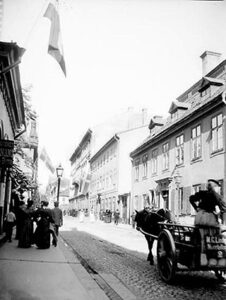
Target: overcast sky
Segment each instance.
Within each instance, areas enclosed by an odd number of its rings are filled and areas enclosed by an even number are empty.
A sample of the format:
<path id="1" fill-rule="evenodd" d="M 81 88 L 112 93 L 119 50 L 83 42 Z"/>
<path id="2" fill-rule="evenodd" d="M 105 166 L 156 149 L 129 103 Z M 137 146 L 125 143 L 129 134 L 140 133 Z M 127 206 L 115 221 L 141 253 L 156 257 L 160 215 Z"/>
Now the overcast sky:
<path id="1" fill-rule="evenodd" d="M 148 107 L 152 114 L 167 114 L 171 102 L 194 83 L 202 77 L 200 55 L 206 50 L 221 52 L 226 59 L 226 1 L 195 1 L 128 0 L 61 0 L 60 14 L 67 75 L 66 79 L 57 63 L 47 52 L 50 24 L 49 20 L 42 17 L 48 4 L 47 0 L 5 0 L 4 23 L 2 37 L 4 41 L 14 41 L 27 49 L 20 66 L 22 85 L 33 84 L 32 99 L 39 116 L 39 129 L 40 145 L 45 146 L 54 164 L 63 163 L 69 158 L 79 140 L 88 127 L 105 119 L 123 109 L 132 106 L 138 109 Z"/>

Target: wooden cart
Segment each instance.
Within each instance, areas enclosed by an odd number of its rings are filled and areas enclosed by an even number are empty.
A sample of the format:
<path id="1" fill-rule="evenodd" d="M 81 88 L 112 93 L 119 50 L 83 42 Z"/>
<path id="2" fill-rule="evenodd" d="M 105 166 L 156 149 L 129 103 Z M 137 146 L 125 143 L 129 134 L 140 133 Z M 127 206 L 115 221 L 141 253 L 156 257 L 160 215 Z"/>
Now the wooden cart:
<path id="1" fill-rule="evenodd" d="M 153 238 L 157 238 L 157 264 L 160 276 L 162 280 L 168 283 L 173 281 L 178 270 L 214 271 L 216 275 L 219 279 L 224 279 L 226 272 L 226 230 L 218 228 L 208 227 L 197 228 L 196 226 L 191 226 L 168 223 L 159 223 L 161 230 L 159 236 Z M 203 240 L 205 244 L 205 251 L 207 259 L 205 265 L 201 259 L 201 241 L 202 241 L 200 229 L 204 229 Z"/>

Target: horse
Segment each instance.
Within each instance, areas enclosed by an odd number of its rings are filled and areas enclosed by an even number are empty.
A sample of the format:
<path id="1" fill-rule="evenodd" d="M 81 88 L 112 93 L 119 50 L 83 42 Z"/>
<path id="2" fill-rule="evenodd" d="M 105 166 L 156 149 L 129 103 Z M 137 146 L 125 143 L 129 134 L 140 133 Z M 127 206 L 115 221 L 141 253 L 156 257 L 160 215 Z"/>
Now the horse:
<path id="1" fill-rule="evenodd" d="M 135 221 L 137 225 L 136 229 L 138 230 L 142 229 L 145 232 L 155 236 L 158 236 L 160 232 L 161 228 L 158 222 L 168 222 L 173 223 L 175 222 L 175 218 L 171 211 L 162 208 L 156 211 L 154 210 L 147 210 L 146 208 L 140 211 L 136 211 Z M 154 265 L 154 260 L 152 252 L 152 249 L 154 241 L 154 237 L 150 236 L 151 235 L 144 234 L 147 242 L 148 244 L 149 253 L 147 259 L 150 263 L 150 265 Z"/>

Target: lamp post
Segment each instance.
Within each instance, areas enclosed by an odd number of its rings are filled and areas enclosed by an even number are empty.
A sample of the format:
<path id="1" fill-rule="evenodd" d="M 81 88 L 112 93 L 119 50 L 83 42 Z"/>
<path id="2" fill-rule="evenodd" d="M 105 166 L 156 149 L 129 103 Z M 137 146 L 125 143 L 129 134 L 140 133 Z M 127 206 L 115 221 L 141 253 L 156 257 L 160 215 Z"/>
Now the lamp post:
<path id="1" fill-rule="evenodd" d="M 179 189 L 181 181 L 182 176 L 180 174 L 178 170 L 177 169 L 174 175 L 174 181 L 176 185 L 177 195 L 177 211 L 176 213 L 177 217 L 177 221 L 179 221 L 179 214 L 180 198 L 180 189 Z"/>
<path id="2" fill-rule="evenodd" d="M 57 202 L 59 205 L 59 201 L 60 187 L 60 182 L 63 174 L 63 170 L 64 170 L 61 165 L 61 163 L 56 169 L 57 179 L 58 177 L 58 182 L 57 197 Z"/>

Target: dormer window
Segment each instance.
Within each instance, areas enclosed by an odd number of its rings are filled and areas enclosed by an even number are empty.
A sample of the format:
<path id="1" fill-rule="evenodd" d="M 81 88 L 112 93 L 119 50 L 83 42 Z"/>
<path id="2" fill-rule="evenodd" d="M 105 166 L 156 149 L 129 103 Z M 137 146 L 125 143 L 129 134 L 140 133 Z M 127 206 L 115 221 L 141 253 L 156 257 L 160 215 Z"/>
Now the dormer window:
<path id="1" fill-rule="evenodd" d="M 171 118 L 173 122 L 174 121 L 176 120 L 183 115 L 185 111 L 189 108 L 189 104 L 188 103 L 180 102 L 176 100 L 174 101 L 173 101 L 170 107 L 169 112 L 171 114 Z"/>
<path id="2" fill-rule="evenodd" d="M 171 114 L 171 118 L 174 122 L 178 117 L 178 111 L 176 111 Z"/>
<path id="3" fill-rule="evenodd" d="M 209 96 L 213 95 L 216 90 L 223 85 L 224 85 L 224 80 L 215 78 L 207 77 L 203 77 L 200 87 L 198 91 L 199 91 L 201 97 L 204 98 L 208 97 Z"/>
<path id="4" fill-rule="evenodd" d="M 156 131 L 164 125 L 164 121 L 162 116 L 155 116 L 151 118 L 149 126 L 150 133 L 153 135 L 157 132 Z"/>

